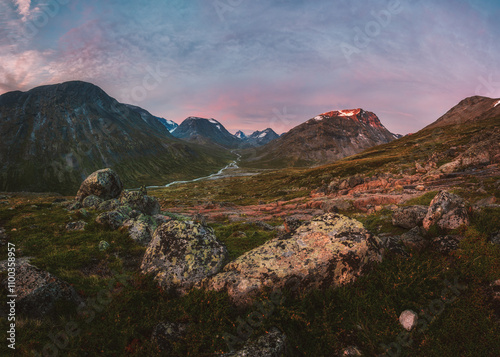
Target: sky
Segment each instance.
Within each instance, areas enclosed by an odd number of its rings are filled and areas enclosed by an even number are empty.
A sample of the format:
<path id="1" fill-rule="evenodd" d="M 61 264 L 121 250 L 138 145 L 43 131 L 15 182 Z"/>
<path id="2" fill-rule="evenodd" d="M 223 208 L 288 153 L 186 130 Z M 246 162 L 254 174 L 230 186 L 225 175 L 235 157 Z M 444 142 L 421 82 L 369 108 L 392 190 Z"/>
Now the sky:
<path id="1" fill-rule="evenodd" d="M 494 0 L 356 0 L 21 0 L 0 0 L 0 94 L 14 90 L 26 91 L 36 86 L 74 80 L 87 81 L 99 86 L 118 101 L 140 106 L 156 115 L 179 123 L 190 115 L 217 119 L 232 133 L 241 130 L 248 133 L 270 127 L 280 134 L 321 113 L 334 110 L 361 108 L 375 113 L 391 132 L 403 134 L 415 132 L 434 121 L 464 98 L 475 95 L 499 98 L 500 91 L 500 1 Z"/>

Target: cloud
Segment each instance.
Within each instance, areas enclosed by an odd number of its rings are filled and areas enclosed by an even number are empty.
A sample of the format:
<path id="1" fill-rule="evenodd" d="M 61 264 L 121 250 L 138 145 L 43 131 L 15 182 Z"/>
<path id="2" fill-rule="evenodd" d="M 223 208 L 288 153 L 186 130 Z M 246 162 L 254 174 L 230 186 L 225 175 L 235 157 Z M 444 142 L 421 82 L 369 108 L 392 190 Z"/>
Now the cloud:
<path id="1" fill-rule="evenodd" d="M 388 4 L 385 0 L 352 2 L 348 0 L 293 1 L 289 0 L 228 2 L 235 5 L 220 18 L 211 1 L 157 1 L 125 2 L 116 0 L 73 2 L 55 15 L 34 37 L 22 36 L 30 22 L 19 20 L 32 18 L 46 6 L 35 1 L 1 2 L 0 51 L 0 92 L 77 79 L 95 83 L 119 100 L 139 105 L 156 115 L 179 121 L 190 115 L 214 117 L 222 121 L 227 128 L 253 130 L 271 126 L 276 110 L 295 115 L 287 129 L 318 114 L 329 110 L 361 107 L 376 113 L 390 130 L 402 133 L 414 131 L 430 123 L 463 98 L 470 95 L 487 79 L 495 83 L 500 82 L 499 44 L 494 35 L 499 28 L 500 7 L 493 2 L 451 1 L 438 2 L 402 0 L 403 12 L 392 16 L 389 24 L 348 62 L 339 46 L 343 42 L 352 43 L 356 27 L 362 28 L 374 18 L 371 11 L 382 12 Z M 167 74 L 141 98 L 131 95 L 134 90 L 140 90 L 151 70 L 158 67 Z"/>
<path id="2" fill-rule="evenodd" d="M 21 15 L 23 21 L 27 21 L 29 18 L 31 14 L 31 0 L 13 0 L 17 8 L 19 15 Z"/>

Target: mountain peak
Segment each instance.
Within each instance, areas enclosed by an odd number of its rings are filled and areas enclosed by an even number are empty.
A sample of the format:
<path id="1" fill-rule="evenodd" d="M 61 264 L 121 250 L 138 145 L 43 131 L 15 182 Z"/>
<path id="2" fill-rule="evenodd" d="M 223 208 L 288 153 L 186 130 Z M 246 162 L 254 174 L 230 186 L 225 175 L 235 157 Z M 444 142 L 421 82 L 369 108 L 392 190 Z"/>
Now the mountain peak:
<path id="1" fill-rule="evenodd" d="M 349 109 L 337 110 L 323 113 L 317 116 L 312 119 L 314 121 L 320 121 L 324 119 L 340 118 L 338 117 L 344 118 L 358 122 L 362 124 L 369 125 L 375 128 L 384 128 L 380 121 L 378 117 L 372 112 L 368 112 L 360 108 L 356 109 Z"/>
<path id="2" fill-rule="evenodd" d="M 208 119 L 199 117 L 190 116 L 183 121 L 171 134 L 180 139 L 197 140 L 208 140 L 228 148 L 235 148 L 240 144 L 240 140 L 228 132 L 222 124 L 213 118 Z"/>
<path id="3" fill-rule="evenodd" d="M 483 120 L 500 116 L 500 102 L 499 98 L 494 99 L 492 98 L 480 96 L 471 96 L 473 97 L 468 97 L 462 100 L 437 120 L 426 127 L 427 129 L 451 125 L 458 125 L 474 121 Z"/>

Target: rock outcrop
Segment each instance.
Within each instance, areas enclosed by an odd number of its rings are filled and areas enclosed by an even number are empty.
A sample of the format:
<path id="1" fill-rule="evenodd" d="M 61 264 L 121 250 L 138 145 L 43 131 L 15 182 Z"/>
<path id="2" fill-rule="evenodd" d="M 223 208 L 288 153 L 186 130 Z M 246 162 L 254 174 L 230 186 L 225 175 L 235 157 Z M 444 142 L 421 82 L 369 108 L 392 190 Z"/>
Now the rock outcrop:
<path id="1" fill-rule="evenodd" d="M 468 225 L 470 221 L 469 215 L 465 201 L 460 197 L 446 191 L 440 191 L 431 202 L 428 210 L 423 222 L 423 227 L 428 231 L 433 225 L 437 225 L 439 228 L 451 230 L 458 228 L 463 225 Z"/>
<path id="2" fill-rule="evenodd" d="M 366 230 L 360 222 L 345 216 L 330 213 L 323 215 L 301 225 L 293 232 L 281 239 L 276 238 L 244 254 L 224 267 L 224 271 L 209 279 L 205 279 L 202 285 L 208 289 L 219 290 L 226 289 L 235 303 L 244 304 L 250 302 L 253 294 L 266 287 L 276 289 L 285 287 L 286 283 L 294 277 L 297 281 L 297 287 L 310 288 L 317 288 L 342 285 L 351 282 L 366 271 L 374 263 L 381 261 L 383 252 L 379 239 Z"/>
<path id="3" fill-rule="evenodd" d="M 81 185 L 76 196 L 76 200 L 83 201 L 88 196 L 93 195 L 105 200 L 107 200 L 119 197 L 123 189 L 123 185 L 116 172 L 109 168 L 96 171 L 86 178 Z"/>
<path id="4" fill-rule="evenodd" d="M 146 274 L 153 274 L 160 286 L 168 289 L 172 288 L 182 294 L 186 292 L 198 282 L 217 273 L 221 269 L 227 254 L 226 248 L 215 236 L 213 229 L 197 223 L 190 222 L 170 221 L 159 226 L 154 233 L 153 238 L 148 246 L 141 265 L 141 271 Z"/>

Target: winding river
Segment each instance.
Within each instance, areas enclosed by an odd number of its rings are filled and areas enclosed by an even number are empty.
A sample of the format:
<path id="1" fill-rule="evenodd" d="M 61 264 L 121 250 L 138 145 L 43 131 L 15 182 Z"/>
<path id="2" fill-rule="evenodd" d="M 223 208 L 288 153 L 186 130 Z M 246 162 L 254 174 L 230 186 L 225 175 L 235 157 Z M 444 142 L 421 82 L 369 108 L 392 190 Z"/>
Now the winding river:
<path id="1" fill-rule="evenodd" d="M 147 189 L 149 189 L 164 188 L 172 186 L 176 184 L 181 184 L 195 182 L 207 179 L 217 179 L 225 177 L 228 177 L 223 173 L 226 171 L 232 169 L 238 169 L 239 167 L 237 164 L 241 157 L 241 155 L 237 153 L 235 153 L 237 156 L 236 160 L 233 161 L 221 169 L 216 173 L 210 175 L 189 180 L 179 181 L 174 181 L 167 184 L 163 186 L 147 186 Z"/>

